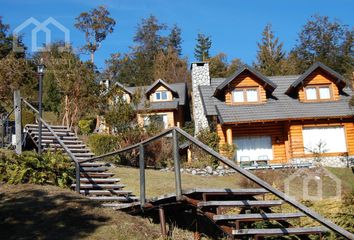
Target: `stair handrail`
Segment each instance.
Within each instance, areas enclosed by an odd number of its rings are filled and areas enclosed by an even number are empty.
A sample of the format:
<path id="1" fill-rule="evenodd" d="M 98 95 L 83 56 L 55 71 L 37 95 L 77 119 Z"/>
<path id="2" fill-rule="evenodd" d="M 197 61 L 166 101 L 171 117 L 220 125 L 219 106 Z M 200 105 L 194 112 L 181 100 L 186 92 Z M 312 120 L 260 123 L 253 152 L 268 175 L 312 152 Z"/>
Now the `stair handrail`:
<path id="1" fill-rule="evenodd" d="M 158 134 L 154 136 L 144 140 L 138 143 L 122 148 L 118 150 L 103 154 L 98 156 L 92 157 L 88 159 L 79 160 L 80 164 L 83 163 L 100 159 L 107 157 L 110 157 L 116 155 L 132 150 L 136 148 L 139 148 L 140 145 L 145 145 L 156 140 L 165 136 L 171 133 L 174 129 L 175 128 L 171 128 L 166 130 L 165 130 Z"/>
<path id="2" fill-rule="evenodd" d="M 114 151 L 95 157 L 85 160 L 80 161 L 80 163 L 104 158 L 112 156 L 137 148 L 139 148 L 140 185 L 140 200 L 142 207 L 145 203 L 145 186 L 144 151 L 144 145 L 161 138 L 168 134 L 172 133 L 173 137 L 173 149 L 175 173 L 176 195 L 176 200 L 183 200 L 181 182 L 180 164 L 179 157 L 177 132 L 189 141 L 206 152 L 245 177 L 267 190 L 313 219 L 340 235 L 349 239 L 354 239 L 354 234 L 351 233 L 328 220 L 309 208 L 298 202 L 293 198 L 280 191 L 247 170 L 240 167 L 233 161 L 223 156 L 183 130 L 177 127 L 173 127 L 162 132 L 154 136 L 133 145 Z"/>
<path id="3" fill-rule="evenodd" d="M 75 191 L 79 193 L 80 193 L 80 163 L 78 159 L 76 157 L 71 151 L 60 138 L 45 120 L 39 116 L 39 111 L 25 99 L 23 98 L 21 98 L 21 99 L 29 108 L 35 112 L 37 120 L 41 123 L 51 132 L 55 139 L 61 146 L 75 164 L 75 176 L 76 180 L 75 185 Z M 40 147 L 42 146 L 37 146 Z"/>

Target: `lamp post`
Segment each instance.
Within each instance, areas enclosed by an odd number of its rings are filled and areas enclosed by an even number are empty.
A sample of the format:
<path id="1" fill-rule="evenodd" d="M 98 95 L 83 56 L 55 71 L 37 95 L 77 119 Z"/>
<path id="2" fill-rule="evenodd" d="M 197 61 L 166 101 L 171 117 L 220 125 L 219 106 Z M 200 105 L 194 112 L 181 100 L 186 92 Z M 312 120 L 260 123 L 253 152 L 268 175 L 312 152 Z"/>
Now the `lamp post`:
<path id="1" fill-rule="evenodd" d="M 42 120 L 42 96 L 43 84 L 44 66 L 42 59 L 39 65 L 37 66 L 37 70 L 39 81 L 39 87 L 38 100 L 39 104 L 38 108 L 39 114 L 39 116 Z M 42 152 L 42 123 L 40 119 L 38 123 L 39 128 L 37 129 L 39 130 L 38 137 L 38 152 L 40 156 Z"/>

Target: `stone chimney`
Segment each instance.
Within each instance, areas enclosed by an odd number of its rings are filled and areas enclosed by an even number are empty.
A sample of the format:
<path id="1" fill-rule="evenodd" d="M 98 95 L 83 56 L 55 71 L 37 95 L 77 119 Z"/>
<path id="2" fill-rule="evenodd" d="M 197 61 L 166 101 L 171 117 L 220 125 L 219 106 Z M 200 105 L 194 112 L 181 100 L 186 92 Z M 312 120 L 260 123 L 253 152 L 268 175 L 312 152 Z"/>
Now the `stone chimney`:
<path id="1" fill-rule="evenodd" d="M 210 85 L 209 64 L 205 62 L 199 62 L 197 63 L 193 63 L 191 64 L 192 86 L 192 92 L 193 115 L 195 130 L 195 135 L 196 135 L 203 129 L 209 128 L 208 120 L 207 119 L 204 111 L 203 104 L 201 99 L 201 95 L 199 90 L 199 86 L 201 86 Z"/>

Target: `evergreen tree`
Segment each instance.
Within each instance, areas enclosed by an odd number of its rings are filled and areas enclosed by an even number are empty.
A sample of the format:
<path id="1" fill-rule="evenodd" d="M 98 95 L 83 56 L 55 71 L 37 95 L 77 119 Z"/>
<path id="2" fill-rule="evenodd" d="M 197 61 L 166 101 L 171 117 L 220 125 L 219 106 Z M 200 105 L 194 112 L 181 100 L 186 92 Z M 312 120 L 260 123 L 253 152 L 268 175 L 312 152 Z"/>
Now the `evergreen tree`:
<path id="1" fill-rule="evenodd" d="M 178 54 L 173 47 L 169 47 L 167 51 L 160 51 L 157 55 L 155 59 L 154 66 L 154 79 L 163 79 L 169 83 L 180 82 L 187 82 L 190 76 L 187 65 L 187 59 L 181 59 Z"/>
<path id="2" fill-rule="evenodd" d="M 182 52 L 182 45 L 181 47 L 182 42 L 181 33 L 181 29 L 176 25 L 175 24 L 171 31 L 168 37 L 168 47 L 172 47 L 178 54 L 180 56 Z"/>
<path id="3" fill-rule="evenodd" d="M 296 46 L 293 51 L 295 52 L 298 57 L 298 65 L 302 72 L 315 62 L 319 61 L 339 72 L 343 74 L 346 73 L 348 74 L 352 72 L 353 68 L 353 29 L 348 29 L 348 26 L 341 24 L 338 20 L 330 21 L 329 16 L 323 16 L 315 15 L 305 24 L 299 34 L 298 44 Z"/>
<path id="4" fill-rule="evenodd" d="M 9 53 L 13 53 L 14 57 L 19 58 L 24 58 L 25 56 L 25 52 L 26 48 L 20 36 L 16 36 L 16 38 L 14 38 L 11 34 L 7 34 L 10 27 L 8 24 L 3 23 L 2 18 L 0 15 L 0 59 L 6 57 Z M 13 52 L 13 41 L 17 41 L 17 46 L 23 48 L 24 50 L 25 51 L 19 52 Z"/>
<path id="5" fill-rule="evenodd" d="M 199 33 L 196 40 L 197 40 L 197 43 L 194 52 L 195 57 L 197 61 L 204 61 L 210 58 L 209 51 L 211 47 L 212 43 L 211 38 L 210 36 L 205 36 L 204 34 L 200 33 Z"/>
<path id="6" fill-rule="evenodd" d="M 282 74 L 282 63 L 285 56 L 283 49 L 283 43 L 280 43 L 278 38 L 275 38 L 272 28 L 271 24 L 267 24 L 264 29 L 262 36 L 262 41 L 256 45 L 258 45 L 257 60 L 254 64 L 255 68 L 264 74 L 269 76 Z"/>

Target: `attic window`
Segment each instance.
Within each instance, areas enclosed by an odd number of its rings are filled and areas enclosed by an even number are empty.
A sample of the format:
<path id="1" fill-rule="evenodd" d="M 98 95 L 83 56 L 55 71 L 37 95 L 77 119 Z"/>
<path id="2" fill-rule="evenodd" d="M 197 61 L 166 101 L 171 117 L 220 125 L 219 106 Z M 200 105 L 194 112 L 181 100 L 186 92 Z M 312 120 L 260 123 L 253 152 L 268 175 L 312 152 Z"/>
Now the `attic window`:
<path id="1" fill-rule="evenodd" d="M 160 92 L 156 92 L 155 95 L 155 99 L 156 101 L 160 101 L 167 100 L 168 99 L 167 95 L 167 91 L 158 91 Z"/>
<path id="2" fill-rule="evenodd" d="M 332 94 L 329 85 L 320 85 L 318 86 L 309 86 L 305 88 L 306 100 L 309 101 L 328 100 L 332 99 Z"/>
<path id="3" fill-rule="evenodd" d="M 255 103 L 259 102 L 259 95 L 258 88 L 238 88 L 232 91 L 232 101 L 235 103 Z"/>

